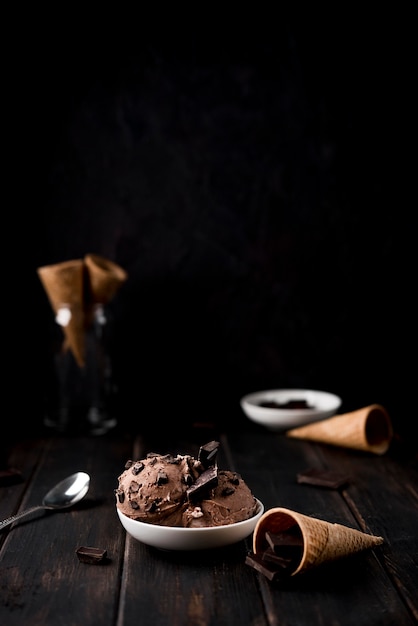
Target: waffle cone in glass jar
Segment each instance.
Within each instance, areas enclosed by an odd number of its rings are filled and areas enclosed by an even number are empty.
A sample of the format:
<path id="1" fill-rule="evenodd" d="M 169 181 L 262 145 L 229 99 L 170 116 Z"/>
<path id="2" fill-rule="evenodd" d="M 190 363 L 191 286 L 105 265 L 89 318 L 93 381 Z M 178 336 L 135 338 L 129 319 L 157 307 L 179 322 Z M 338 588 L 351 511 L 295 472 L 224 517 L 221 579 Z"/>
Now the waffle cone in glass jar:
<path id="1" fill-rule="evenodd" d="M 103 257 L 93 254 L 87 254 L 84 258 L 84 262 L 87 269 L 87 278 L 89 286 L 89 293 L 92 304 L 107 304 L 114 296 L 121 286 L 127 279 L 127 274 L 125 270 L 117 264 Z"/>
<path id="2" fill-rule="evenodd" d="M 333 561 L 379 545 L 383 543 L 383 538 L 378 536 L 370 535 L 343 525 L 320 520 L 285 508 L 274 508 L 265 512 L 256 525 L 253 536 L 253 550 L 255 554 L 260 554 L 269 546 L 264 534 L 268 531 L 276 535 L 285 532 L 296 525 L 302 534 L 303 548 L 301 559 L 291 575 L 295 575 L 327 562 Z"/>
<path id="3" fill-rule="evenodd" d="M 288 430 L 286 436 L 314 441 L 332 445 L 356 449 L 380 455 L 386 453 L 392 440 L 393 432 L 390 418 L 384 407 L 378 404 L 373 404 L 357 410 L 332 417 L 314 423 Z"/>
<path id="4" fill-rule="evenodd" d="M 65 338 L 65 348 L 70 349 L 78 365 L 83 368 L 85 361 L 84 352 L 85 348 L 83 304 L 84 276 L 84 265 L 82 260 L 73 260 L 40 267 L 36 270 L 48 297 L 49 301 L 58 321 L 62 327 Z M 64 324 L 60 321 L 62 309 L 68 310 L 69 314 Z"/>

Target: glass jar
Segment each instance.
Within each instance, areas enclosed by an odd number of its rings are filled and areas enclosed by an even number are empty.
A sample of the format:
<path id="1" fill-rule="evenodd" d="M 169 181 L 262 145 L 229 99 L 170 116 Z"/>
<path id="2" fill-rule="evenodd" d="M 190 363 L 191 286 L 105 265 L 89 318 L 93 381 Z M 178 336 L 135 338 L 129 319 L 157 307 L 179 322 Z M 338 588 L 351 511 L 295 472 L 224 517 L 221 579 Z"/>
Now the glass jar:
<path id="1" fill-rule="evenodd" d="M 101 304 L 95 304 L 86 316 L 78 305 L 63 304 L 57 309 L 51 346 L 50 371 L 46 392 L 46 409 L 44 419 L 45 426 L 64 433 L 89 433 L 95 435 L 104 434 L 116 426 L 115 407 L 116 387 L 113 380 L 112 364 L 109 349 L 110 317 L 109 311 Z"/>

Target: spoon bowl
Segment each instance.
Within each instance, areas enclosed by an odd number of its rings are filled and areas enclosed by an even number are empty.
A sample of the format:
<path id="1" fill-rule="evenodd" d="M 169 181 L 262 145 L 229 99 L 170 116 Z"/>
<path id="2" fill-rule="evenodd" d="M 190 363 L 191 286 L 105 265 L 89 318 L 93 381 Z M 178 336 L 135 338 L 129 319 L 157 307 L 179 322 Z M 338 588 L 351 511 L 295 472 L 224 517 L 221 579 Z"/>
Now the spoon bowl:
<path id="1" fill-rule="evenodd" d="M 89 489 L 90 481 L 90 476 L 84 472 L 76 472 L 61 481 L 48 491 L 44 497 L 41 504 L 27 509 L 0 522 L 0 531 L 13 523 L 13 522 L 39 510 L 57 510 L 66 509 L 72 506 L 84 498 Z"/>
<path id="2" fill-rule="evenodd" d="M 54 486 L 44 497 L 42 502 L 43 508 L 60 509 L 68 508 L 81 500 L 87 493 L 89 489 L 90 478 L 88 474 L 84 472 L 77 472 L 70 476 L 69 476 Z"/>

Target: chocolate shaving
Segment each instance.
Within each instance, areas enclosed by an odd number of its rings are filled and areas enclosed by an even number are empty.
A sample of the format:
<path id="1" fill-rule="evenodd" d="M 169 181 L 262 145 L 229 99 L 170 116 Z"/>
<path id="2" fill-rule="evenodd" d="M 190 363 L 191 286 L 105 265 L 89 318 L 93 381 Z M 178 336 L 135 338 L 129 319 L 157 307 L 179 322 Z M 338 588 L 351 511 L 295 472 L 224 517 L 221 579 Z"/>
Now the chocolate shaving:
<path id="1" fill-rule="evenodd" d="M 107 561 L 107 550 L 94 547 L 86 547 L 82 546 L 77 549 L 76 552 L 79 561 L 84 563 L 91 564 L 101 564 Z"/>
<path id="2" fill-rule="evenodd" d="M 198 494 L 200 495 L 203 490 L 208 489 L 215 487 L 218 483 L 218 476 L 217 467 L 211 466 L 202 473 L 197 479 L 193 485 L 188 488 L 186 493 L 188 498 L 195 496 Z"/>
<path id="3" fill-rule="evenodd" d="M 297 473 L 297 482 L 300 484 L 305 484 L 332 489 L 336 490 L 346 485 L 349 481 L 348 476 L 333 471 L 314 468 L 311 468 L 303 472 Z"/>
<path id="4" fill-rule="evenodd" d="M 210 466 L 215 464 L 216 459 L 220 444 L 218 441 L 214 440 L 200 447 L 198 457 L 198 461 L 200 461 L 205 469 L 209 468 Z"/>

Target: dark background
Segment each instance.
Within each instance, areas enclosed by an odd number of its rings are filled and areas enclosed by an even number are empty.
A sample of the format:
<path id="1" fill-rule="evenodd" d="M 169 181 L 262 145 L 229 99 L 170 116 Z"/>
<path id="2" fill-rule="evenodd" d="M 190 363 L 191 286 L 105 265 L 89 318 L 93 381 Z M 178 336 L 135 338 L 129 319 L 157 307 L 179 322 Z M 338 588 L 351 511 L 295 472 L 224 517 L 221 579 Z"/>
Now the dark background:
<path id="1" fill-rule="evenodd" d="M 40 427 L 46 354 L 45 333 L 50 310 L 35 268 L 96 252 L 116 262 L 128 272 L 129 278 L 112 303 L 115 327 L 113 357 L 120 388 L 121 421 L 130 424 L 167 418 L 184 422 L 206 420 L 233 423 L 242 419 L 238 401 L 243 394 L 260 389 L 294 387 L 328 390 L 343 397 L 343 409 L 352 410 L 376 401 L 387 407 L 399 432 L 407 433 L 415 426 L 416 323 L 415 196 L 410 194 L 412 138 L 413 47 L 408 15 L 339 16 L 274 19 L 273 15 L 240 23 L 201 19 L 174 28 L 168 15 L 163 27 L 143 15 L 108 15 L 106 21 L 57 19 L 17 27 L 7 74 L 5 129 L 6 182 L 12 187 L 6 205 L 4 310 L 9 313 L 11 329 L 5 336 L 7 372 L 5 390 L 27 427 Z"/>

